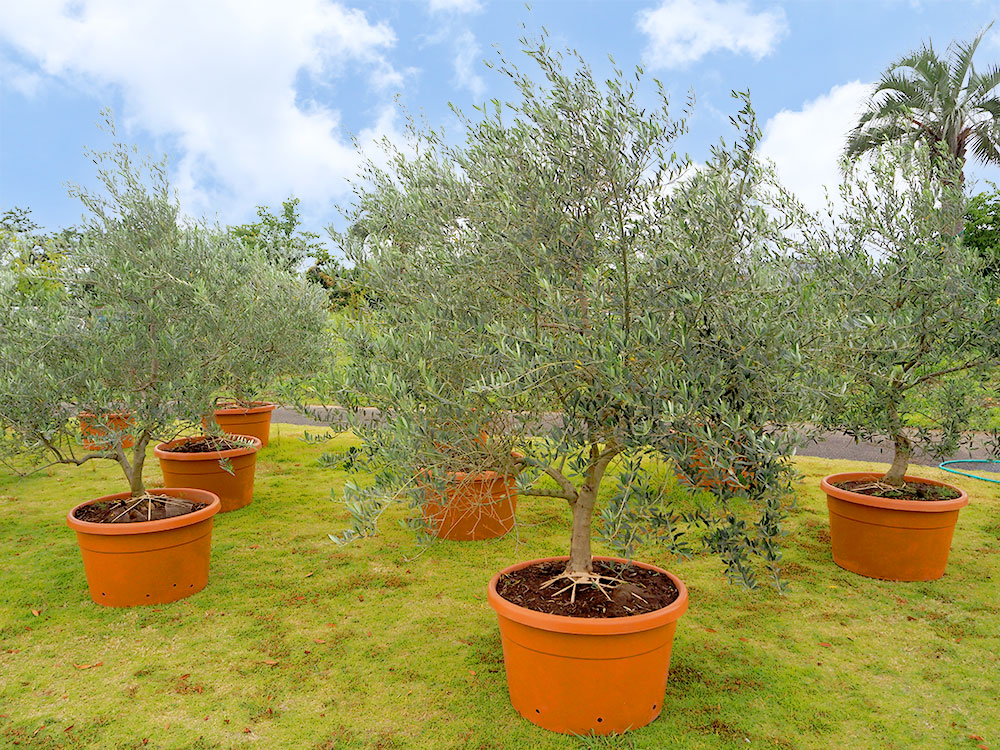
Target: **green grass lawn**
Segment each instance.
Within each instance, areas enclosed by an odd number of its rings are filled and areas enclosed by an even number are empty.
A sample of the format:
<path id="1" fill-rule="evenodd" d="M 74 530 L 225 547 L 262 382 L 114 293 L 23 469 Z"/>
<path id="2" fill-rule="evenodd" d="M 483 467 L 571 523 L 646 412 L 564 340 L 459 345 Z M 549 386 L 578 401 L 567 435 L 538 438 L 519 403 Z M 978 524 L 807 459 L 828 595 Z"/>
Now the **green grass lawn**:
<path id="1" fill-rule="evenodd" d="M 117 466 L 58 468 L 23 481 L 0 473 L 0 745 L 39 748 L 770 748 L 1000 748 L 1000 486 L 922 469 L 921 474 L 953 480 L 969 491 L 972 503 L 961 514 L 947 575 L 937 582 L 905 584 L 868 580 L 838 569 L 830 558 L 827 515 L 818 477 L 864 465 L 802 457 L 798 502 L 789 519 L 785 570 L 792 589 L 784 598 L 767 588 L 754 593 L 727 585 L 714 557 L 676 562 L 657 549 L 644 550 L 641 559 L 667 566 L 686 580 L 691 606 L 679 623 L 663 715 L 651 725 L 622 737 L 594 741 L 553 735 L 521 719 L 509 705 L 495 615 L 486 604 L 485 585 L 495 571 L 513 561 L 565 552 L 568 512 L 561 502 L 533 497 L 520 502 L 518 535 L 487 543 L 441 543 L 422 553 L 391 518 L 378 538 L 338 548 L 326 536 L 342 527 L 347 514 L 329 495 L 347 476 L 315 465 L 323 447 L 297 441 L 301 428 L 275 425 L 271 445 L 260 454 L 254 504 L 216 519 L 211 575 L 207 589 L 175 604 L 127 609 L 106 609 L 90 601 L 77 545 L 63 518 L 82 499 L 122 490 Z M 154 460 L 146 473 L 151 487 L 161 480 Z"/>

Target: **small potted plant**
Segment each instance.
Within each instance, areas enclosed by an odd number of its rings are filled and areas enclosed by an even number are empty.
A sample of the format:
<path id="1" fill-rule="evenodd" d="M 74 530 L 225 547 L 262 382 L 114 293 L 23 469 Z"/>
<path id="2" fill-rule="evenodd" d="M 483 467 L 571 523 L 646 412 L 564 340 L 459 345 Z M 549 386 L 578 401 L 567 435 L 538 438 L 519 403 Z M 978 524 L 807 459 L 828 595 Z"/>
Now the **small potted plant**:
<path id="1" fill-rule="evenodd" d="M 793 414 L 801 382 L 787 376 L 800 365 L 793 341 L 801 299 L 791 279 L 782 225 L 795 210 L 753 155 L 758 133 L 748 101 L 737 117 L 742 129 L 736 149 L 719 147 L 707 167 L 670 191 L 665 188 L 686 166 L 668 153 L 685 125 L 668 114 L 666 101 L 642 110 L 630 79 L 619 70 L 605 87 L 582 61 L 570 75 L 543 41 L 526 49 L 546 78 L 539 86 L 505 60 L 500 66 L 520 88 L 520 101 L 467 126 L 467 144 L 452 147 L 426 132 L 417 158 L 392 152 L 387 170 L 371 166 L 340 241 L 364 285 L 380 303 L 343 318 L 348 360 L 330 379 L 340 385 L 331 395 L 351 416 L 376 405 L 382 418 L 372 425 L 354 419 L 376 481 L 345 488 L 352 521 L 339 542 L 373 533 L 390 502 L 408 497 L 418 507 L 434 499 L 415 480 L 423 470 L 445 477 L 456 468 L 447 449 L 461 436 L 440 431 L 449 419 L 464 426 L 465 446 L 475 446 L 482 414 L 491 414 L 504 440 L 490 458 L 516 475 L 518 495 L 567 503 L 571 518 L 565 551 L 501 569 L 488 584 L 488 600 L 499 620 L 511 702 L 523 717 L 547 729 L 580 735 L 622 732 L 654 721 L 662 707 L 675 629 L 689 602 L 685 585 L 674 573 L 633 559 L 639 545 L 660 542 L 663 555 L 690 550 L 684 526 L 700 528 L 695 537 L 724 559 L 731 578 L 756 586 L 756 558 L 780 586 L 778 541 L 789 472 L 783 442 L 766 430 Z M 646 473 L 695 440 L 713 466 L 733 463 L 736 445 L 756 449 L 755 491 L 732 483 L 697 504 Z M 594 555 L 591 538 L 596 534 L 616 555 Z"/>
<path id="2" fill-rule="evenodd" d="M 828 498 L 834 562 L 846 569 L 865 576 L 902 581 L 931 580 L 943 576 L 959 511 L 969 500 L 959 487 L 906 473 L 915 449 L 937 458 L 953 454 L 968 437 L 969 422 L 983 411 L 970 384 L 988 382 L 997 373 L 1000 308 L 981 270 L 982 258 L 953 233 L 964 204 L 956 164 L 920 145 L 886 147 L 876 152 L 869 166 L 848 166 L 843 193 L 846 210 L 810 261 L 828 296 L 828 364 L 831 375 L 844 385 L 828 403 L 822 427 L 846 432 L 858 439 L 886 438 L 892 446 L 892 463 L 887 471 L 834 474 L 821 481 Z"/>
<path id="3" fill-rule="evenodd" d="M 97 459 L 117 462 L 126 476 L 129 491 L 84 502 L 69 510 L 68 523 L 77 532 L 92 598 L 100 604 L 119 606 L 168 602 L 193 593 L 207 585 L 212 519 L 222 506 L 218 496 L 185 482 L 147 490 L 143 475 L 148 446 L 158 440 L 171 441 L 183 430 L 195 428 L 224 381 L 219 363 L 244 343 L 223 334 L 232 319 L 254 314 L 259 300 L 274 314 L 285 314 L 277 302 L 299 286 L 272 284 L 267 260 L 228 240 L 218 228 L 184 222 L 169 188 L 164 164 L 140 159 L 134 149 L 117 143 L 110 152 L 94 154 L 104 191 L 72 190 L 89 212 L 79 239 L 53 263 L 26 265 L 6 262 L 17 250 L 17 237 L 6 237 L 0 266 L 0 379 L 11 386 L 0 389 L 0 451 L 14 467 L 25 470 L 56 463 L 80 465 Z M 81 414 L 104 415 L 105 429 L 90 448 L 81 446 L 76 418 Z M 129 423 L 118 429 L 107 415 L 129 413 Z M 323 294 L 317 292 L 314 302 L 323 316 Z M 293 293 L 289 306 L 308 310 L 312 300 L 297 307 Z M 247 278 L 264 279 L 248 286 Z"/>

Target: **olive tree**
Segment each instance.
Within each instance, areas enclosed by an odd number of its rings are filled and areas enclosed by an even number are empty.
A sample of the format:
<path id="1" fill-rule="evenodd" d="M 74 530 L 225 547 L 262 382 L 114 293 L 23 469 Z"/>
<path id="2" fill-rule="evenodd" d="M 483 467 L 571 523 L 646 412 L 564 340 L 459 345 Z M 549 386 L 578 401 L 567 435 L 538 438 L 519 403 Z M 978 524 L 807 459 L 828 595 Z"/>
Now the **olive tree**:
<path id="1" fill-rule="evenodd" d="M 102 190 L 71 189 L 88 211 L 80 236 L 50 263 L 26 266 L 9 260 L 20 252 L 16 233 L 5 234 L 0 273 L 0 454 L 19 471 L 46 462 L 80 464 L 101 458 L 119 463 L 135 497 L 144 494 L 143 466 L 150 441 L 170 439 L 186 428 L 196 426 L 210 409 L 214 394 L 239 371 L 237 366 L 288 344 L 316 339 L 326 322 L 323 292 L 269 263 L 261 251 L 244 246 L 218 227 L 184 221 L 168 183 L 164 164 L 142 159 L 134 149 L 117 143 L 110 152 L 95 154 Z M 94 451 L 82 447 L 74 418 L 87 411 L 106 421 L 108 435 Z M 128 413 L 130 425 L 122 430 L 106 420 L 113 413 Z M 134 441 L 131 451 L 123 447 L 128 436 Z"/>
<path id="2" fill-rule="evenodd" d="M 778 581 L 783 493 L 789 476 L 787 442 L 778 429 L 805 403 L 800 353 L 793 341 L 806 296 L 793 282 L 787 230 L 799 211 L 754 155 L 759 132 L 748 100 L 735 118 L 737 142 L 716 147 L 709 162 L 696 170 L 673 150 L 686 129 L 685 116 L 673 117 L 663 87 L 642 88 L 643 70 L 631 76 L 618 69 L 602 84 L 582 59 L 553 52 L 543 41 L 524 45 L 544 80 L 538 84 L 502 55 L 495 68 L 516 85 L 517 101 L 485 107 L 476 121 L 464 117 L 465 141 L 455 146 L 434 130 L 422 130 L 412 154 L 393 152 L 385 169 L 370 164 L 346 218 L 353 231 L 338 238 L 380 305 L 344 320 L 349 361 L 333 379 L 341 406 L 379 406 L 383 419 L 374 425 L 354 420 L 377 478 L 373 485 L 348 485 L 347 502 L 355 520 L 340 540 L 370 533 L 392 499 L 424 500 L 415 476 L 484 467 L 518 475 L 519 494 L 557 498 L 567 503 L 572 517 L 565 574 L 571 586 L 595 582 L 591 541 L 595 532 L 630 556 L 637 543 L 658 539 L 680 552 L 690 549 L 683 529 L 699 526 L 701 539 L 724 558 L 730 577 L 755 586 L 755 555 Z M 692 471 L 694 450 L 704 466 L 726 477 L 712 502 L 679 501 L 645 471 L 671 457 L 680 471 Z M 591 527 L 601 497 L 600 530 Z M 753 462 L 753 482 L 739 466 Z"/>
<path id="3" fill-rule="evenodd" d="M 909 462 L 917 446 L 936 458 L 950 455 L 969 437 L 968 424 L 982 407 L 976 401 L 978 389 L 968 384 L 995 381 L 1000 347 L 1000 304 L 991 275 L 983 273 L 984 258 L 975 246 L 969 246 L 951 230 L 965 205 L 958 178 L 941 180 L 941 160 L 933 158 L 927 146 L 884 146 L 867 167 L 849 167 L 842 191 L 845 208 L 834 228 L 813 235 L 826 238 L 814 245 L 811 261 L 818 282 L 826 290 L 828 327 L 826 349 L 833 374 L 843 382 L 841 393 L 828 401 L 823 426 L 844 431 L 860 439 L 889 438 L 894 448 L 893 462 L 881 481 L 893 487 L 902 487 Z"/>

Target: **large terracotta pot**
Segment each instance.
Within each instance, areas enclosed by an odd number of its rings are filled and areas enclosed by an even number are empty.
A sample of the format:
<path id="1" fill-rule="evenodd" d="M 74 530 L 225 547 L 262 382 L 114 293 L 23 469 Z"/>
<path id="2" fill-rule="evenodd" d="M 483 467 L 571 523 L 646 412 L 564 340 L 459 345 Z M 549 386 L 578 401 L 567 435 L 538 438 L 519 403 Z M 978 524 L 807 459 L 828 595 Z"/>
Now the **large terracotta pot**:
<path id="1" fill-rule="evenodd" d="M 439 491 L 430 485 L 419 482 L 427 497 L 423 507 L 424 517 L 430 529 L 438 538 L 456 541 L 472 541 L 496 538 L 508 533 L 514 524 L 517 498 L 516 484 L 514 478 L 501 476 L 497 472 L 488 471 L 474 474 L 458 472 L 448 475 L 443 498 Z"/>
<path id="2" fill-rule="evenodd" d="M 245 408 L 236 406 L 220 408 L 214 411 L 214 418 L 224 432 L 230 434 L 251 436 L 260 439 L 263 448 L 268 446 L 272 413 L 277 404 L 269 403 L 255 403 L 253 407 Z"/>
<path id="3" fill-rule="evenodd" d="M 67 523 L 76 533 L 82 556 L 91 598 L 100 605 L 118 607 L 166 603 L 186 597 L 203 589 L 208 581 L 213 517 L 222 507 L 219 498 L 211 493 L 196 488 L 153 488 L 149 492 L 206 503 L 208 507 L 186 515 L 154 521 L 118 524 L 105 524 L 82 521 L 73 516 L 77 509 L 96 502 L 117 500 L 129 497 L 128 492 L 102 497 L 79 504 L 67 516 Z"/>
<path id="4" fill-rule="evenodd" d="M 874 497 L 837 488 L 833 483 L 880 478 L 880 473 L 850 472 L 827 476 L 820 483 L 827 496 L 834 563 L 847 570 L 868 577 L 901 581 L 921 581 L 938 579 L 944 574 L 959 510 L 968 503 L 968 495 L 959 488 L 944 482 L 906 475 L 905 481 L 947 487 L 961 493 L 957 499 L 938 501 L 917 501 Z"/>
<path id="5" fill-rule="evenodd" d="M 85 449 L 93 451 L 106 450 L 113 447 L 108 438 L 108 427 L 117 432 L 124 432 L 133 426 L 133 416 L 131 412 L 117 412 L 105 414 L 99 416 L 89 412 L 80 412 L 77 417 L 82 439 L 82 444 Z M 133 447 L 133 438 L 130 434 L 122 435 L 122 447 L 126 449 Z"/>
<path id="6" fill-rule="evenodd" d="M 254 446 L 247 448 L 240 448 L 204 453 L 182 453 L 168 451 L 170 447 L 199 438 L 183 437 L 155 446 L 154 452 L 160 462 L 165 484 L 206 490 L 219 496 L 222 505 L 221 512 L 227 512 L 247 506 L 252 499 L 257 453 L 261 448 L 260 439 L 251 436 Z M 232 474 L 220 465 L 220 459 L 228 459 L 231 465 Z"/>
<path id="7" fill-rule="evenodd" d="M 650 613 L 617 618 L 581 618 L 546 614 L 523 608 L 504 599 L 495 591 L 500 576 L 536 563 L 569 559 L 561 557 L 517 563 L 494 576 L 488 587 L 488 602 L 498 615 L 511 704 L 524 718 L 546 729 L 561 733 L 582 735 L 619 733 L 646 725 L 659 716 L 665 694 L 672 644 L 677 621 L 689 606 L 685 583 L 665 570 L 644 563 L 632 563 L 668 575 L 677 587 L 680 595 L 671 605 Z M 594 559 L 624 561 L 603 557 Z"/>

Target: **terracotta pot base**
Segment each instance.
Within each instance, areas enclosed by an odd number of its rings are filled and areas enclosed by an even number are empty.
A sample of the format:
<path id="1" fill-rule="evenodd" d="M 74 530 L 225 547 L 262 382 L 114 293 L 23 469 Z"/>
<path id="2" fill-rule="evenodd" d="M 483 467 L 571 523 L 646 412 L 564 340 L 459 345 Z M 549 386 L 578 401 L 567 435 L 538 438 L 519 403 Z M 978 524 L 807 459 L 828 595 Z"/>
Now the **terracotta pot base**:
<path id="1" fill-rule="evenodd" d="M 916 501 L 874 497 L 837 488 L 834 483 L 879 478 L 880 474 L 868 472 L 832 474 L 821 481 L 821 487 L 828 496 L 831 542 L 834 562 L 840 567 L 863 576 L 894 581 L 924 581 L 938 579 L 944 574 L 959 510 L 968 503 L 968 495 L 959 488 L 944 482 L 911 476 L 904 477 L 906 482 L 931 484 L 951 488 L 961 493 L 957 499 L 940 501 Z"/>
<path id="2" fill-rule="evenodd" d="M 496 588 L 500 575 L 540 562 L 535 559 L 506 568 L 491 579 L 488 589 L 488 601 L 498 615 L 511 703 L 517 712 L 536 725 L 555 732 L 580 735 L 621 733 L 652 722 L 662 710 L 674 634 L 678 620 L 688 607 L 688 594 L 682 580 L 655 566 L 633 563 L 668 575 L 678 588 L 679 596 L 671 605 L 647 614 L 617 618 L 576 618 L 539 613 L 514 604 L 497 595 Z M 545 559 L 565 561 L 566 557 Z"/>
<path id="3" fill-rule="evenodd" d="M 438 538 L 455 541 L 475 541 L 497 538 L 509 532 L 514 525 L 517 499 L 515 479 L 502 477 L 493 471 L 476 474 L 458 474 L 448 479 L 443 502 L 440 493 L 428 485 L 422 485 L 428 498 L 423 509 L 424 517 L 431 530 Z"/>
<path id="4" fill-rule="evenodd" d="M 156 521 L 122 524 L 103 524 L 80 521 L 74 517 L 75 509 L 91 503 L 121 499 L 130 496 L 127 492 L 98 498 L 75 507 L 67 516 L 67 523 L 77 533 L 91 598 L 97 603 L 105 606 L 120 607 L 168 603 L 191 595 L 203 589 L 207 584 L 209 569 L 213 517 L 221 508 L 218 496 L 195 488 L 152 488 L 150 492 L 206 503 L 208 507 L 186 515 Z"/>
<path id="5" fill-rule="evenodd" d="M 270 426 L 273 411 L 277 405 L 272 403 L 267 403 L 248 408 L 233 407 L 214 410 L 214 418 L 221 429 L 227 434 L 251 436 L 260 439 L 263 448 L 269 444 Z"/>
<path id="6" fill-rule="evenodd" d="M 189 453 L 171 452 L 168 448 L 196 438 L 185 437 L 154 447 L 154 453 L 160 462 L 165 484 L 182 487 L 190 487 L 205 490 L 218 495 L 221 502 L 221 512 L 228 512 L 247 506 L 252 499 L 257 453 L 261 448 L 258 438 L 252 438 L 255 444 L 253 448 L 240 448 L 208 453 Z M 229 459 L 232 469 L 232 475 L 219 464 L 220 458 Z"/>
<path id="7" fill-rule="evenodd" d="M 80 429 L 82 446 L 86 449 L 92 451 L 104 450 L 110 447 L 107 440 L 108 430 L 106 425 L 119 432 L 124 432 L 133 426 L 133 415 L 129 412 L 123 412 L 106 414 L 100 417 L 90 412 L 82 412 L 77 415 L 77 419 Z M 132 435 L 122 435 L 122 448 L 127 449 L 133 447 L 134 443 Z"/>

